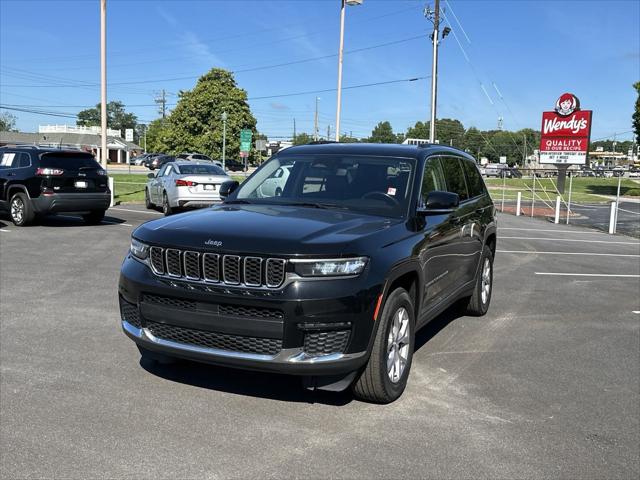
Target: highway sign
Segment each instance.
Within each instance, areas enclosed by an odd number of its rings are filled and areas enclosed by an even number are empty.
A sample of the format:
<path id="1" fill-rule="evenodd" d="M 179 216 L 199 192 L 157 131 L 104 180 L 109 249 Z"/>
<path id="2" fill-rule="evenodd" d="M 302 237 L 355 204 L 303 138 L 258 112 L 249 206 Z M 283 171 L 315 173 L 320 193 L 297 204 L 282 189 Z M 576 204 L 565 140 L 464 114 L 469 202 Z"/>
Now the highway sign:
<path id="1" fill-rule="evenodd" d="M 251 149 L 252 131 L 248 129 L 242 129 L 240 133 L 240 140 L 241 144 L 240 147 L 241 152 L 249 152 Z"/>

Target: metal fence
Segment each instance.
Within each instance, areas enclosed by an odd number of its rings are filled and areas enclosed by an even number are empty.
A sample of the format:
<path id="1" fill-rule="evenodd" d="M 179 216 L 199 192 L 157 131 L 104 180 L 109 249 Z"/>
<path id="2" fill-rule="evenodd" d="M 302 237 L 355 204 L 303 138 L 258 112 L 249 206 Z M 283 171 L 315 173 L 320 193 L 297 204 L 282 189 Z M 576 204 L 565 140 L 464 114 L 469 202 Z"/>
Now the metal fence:
<path id="1" fill-rule="evenodd" d="M 567 172 L 564 191 L 558 191 L 557 169 L 506 169 L 496 177 L 485 179 L 491 195 L 499 211 L 510 214 L 545 218 L 553 222 L 588 226 L 612 233 L 621 233 L 640 237 L 640 173 L 610 169 Z"/>

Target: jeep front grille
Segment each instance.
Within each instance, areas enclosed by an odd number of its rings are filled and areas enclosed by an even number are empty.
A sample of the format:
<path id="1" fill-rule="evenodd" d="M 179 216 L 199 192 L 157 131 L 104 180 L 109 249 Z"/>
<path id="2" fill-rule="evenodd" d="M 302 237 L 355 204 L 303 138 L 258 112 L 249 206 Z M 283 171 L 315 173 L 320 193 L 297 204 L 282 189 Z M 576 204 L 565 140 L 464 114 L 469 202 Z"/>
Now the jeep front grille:
<path id="1" fill-rule="evenodd" d="M 158 247 L 153 246 L 150 250 L 150 264 L 154 274 L 189 280 L 240 286 L 278 288 L 285 282 L 286 259 L 264 258 L 251 256 L 223 255 Z"/>

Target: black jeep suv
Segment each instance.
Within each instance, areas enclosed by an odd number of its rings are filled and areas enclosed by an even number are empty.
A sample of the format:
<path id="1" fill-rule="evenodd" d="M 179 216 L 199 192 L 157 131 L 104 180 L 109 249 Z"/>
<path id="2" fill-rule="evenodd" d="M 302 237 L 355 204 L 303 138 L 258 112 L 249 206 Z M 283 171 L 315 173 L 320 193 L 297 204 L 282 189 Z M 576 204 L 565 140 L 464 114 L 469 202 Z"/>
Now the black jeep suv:
<path id="1" fill-rule="evenodd" d="M 93 224 L 101 222 L 112 200 L 106 173 L 91 154 L 73 150 L 64 150 L 33 147 L 2 147 L 0 151 L 0 209 L 8 209 L 11 219 L 16 226 L 25 226 L 33 221 L 36 215 L 42 216 L 53 213 L 80 213 L 87 223 Z"/>
<path id="2" fill-rule="evenodd" d="M 473 158 L 461 151 L 437 145 L 333 144 L 292 147 L 279 152 L 242 183 L 227 182 L 220 187 L 226 203 L 212 208 L 145 223 L 133 232 L 130 251 L 122 266 L 119 288 L 122 327 L 147 359 L 162 361 L 182 358 L 241 368 L 304 375 L 308 386 L 338 391 L 351 385 L 358 398 L 384 403 L 393 401 L 403 393 L 411 365 L 416 331 L 457 300 L 464 299 L 468 314 L 485 315 L 490 304 L 496 236 L 495 209 Z"/>

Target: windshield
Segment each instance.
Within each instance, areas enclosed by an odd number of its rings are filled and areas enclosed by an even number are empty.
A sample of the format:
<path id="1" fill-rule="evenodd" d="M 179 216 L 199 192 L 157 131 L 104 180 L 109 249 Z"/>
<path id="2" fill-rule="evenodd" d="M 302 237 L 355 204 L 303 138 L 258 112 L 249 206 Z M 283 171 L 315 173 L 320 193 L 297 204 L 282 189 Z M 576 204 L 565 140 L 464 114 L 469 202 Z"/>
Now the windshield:
<path id="1" fill-rule="evenodd" d="M 370 214 L 398 217 L 406 216 L 411 189 L 415 160 L 405 158 L 344 155 L 301 155 L 279 158 L 275 157 L 270 160 L 251 177 L 240 186 L 235 199 L 255 203 L 298 205 L 320 208 L 340 208 Z"/>
<path id="2" fill-rule="evenodd" d="M 192 165 L 180 165 L 179 170 L 181 174 L 194 174 L 213 175 L 217 175 L 226 176 L 226 173 L 219 167 L 215 165 L 207 165 L 196 164 Z"/>

